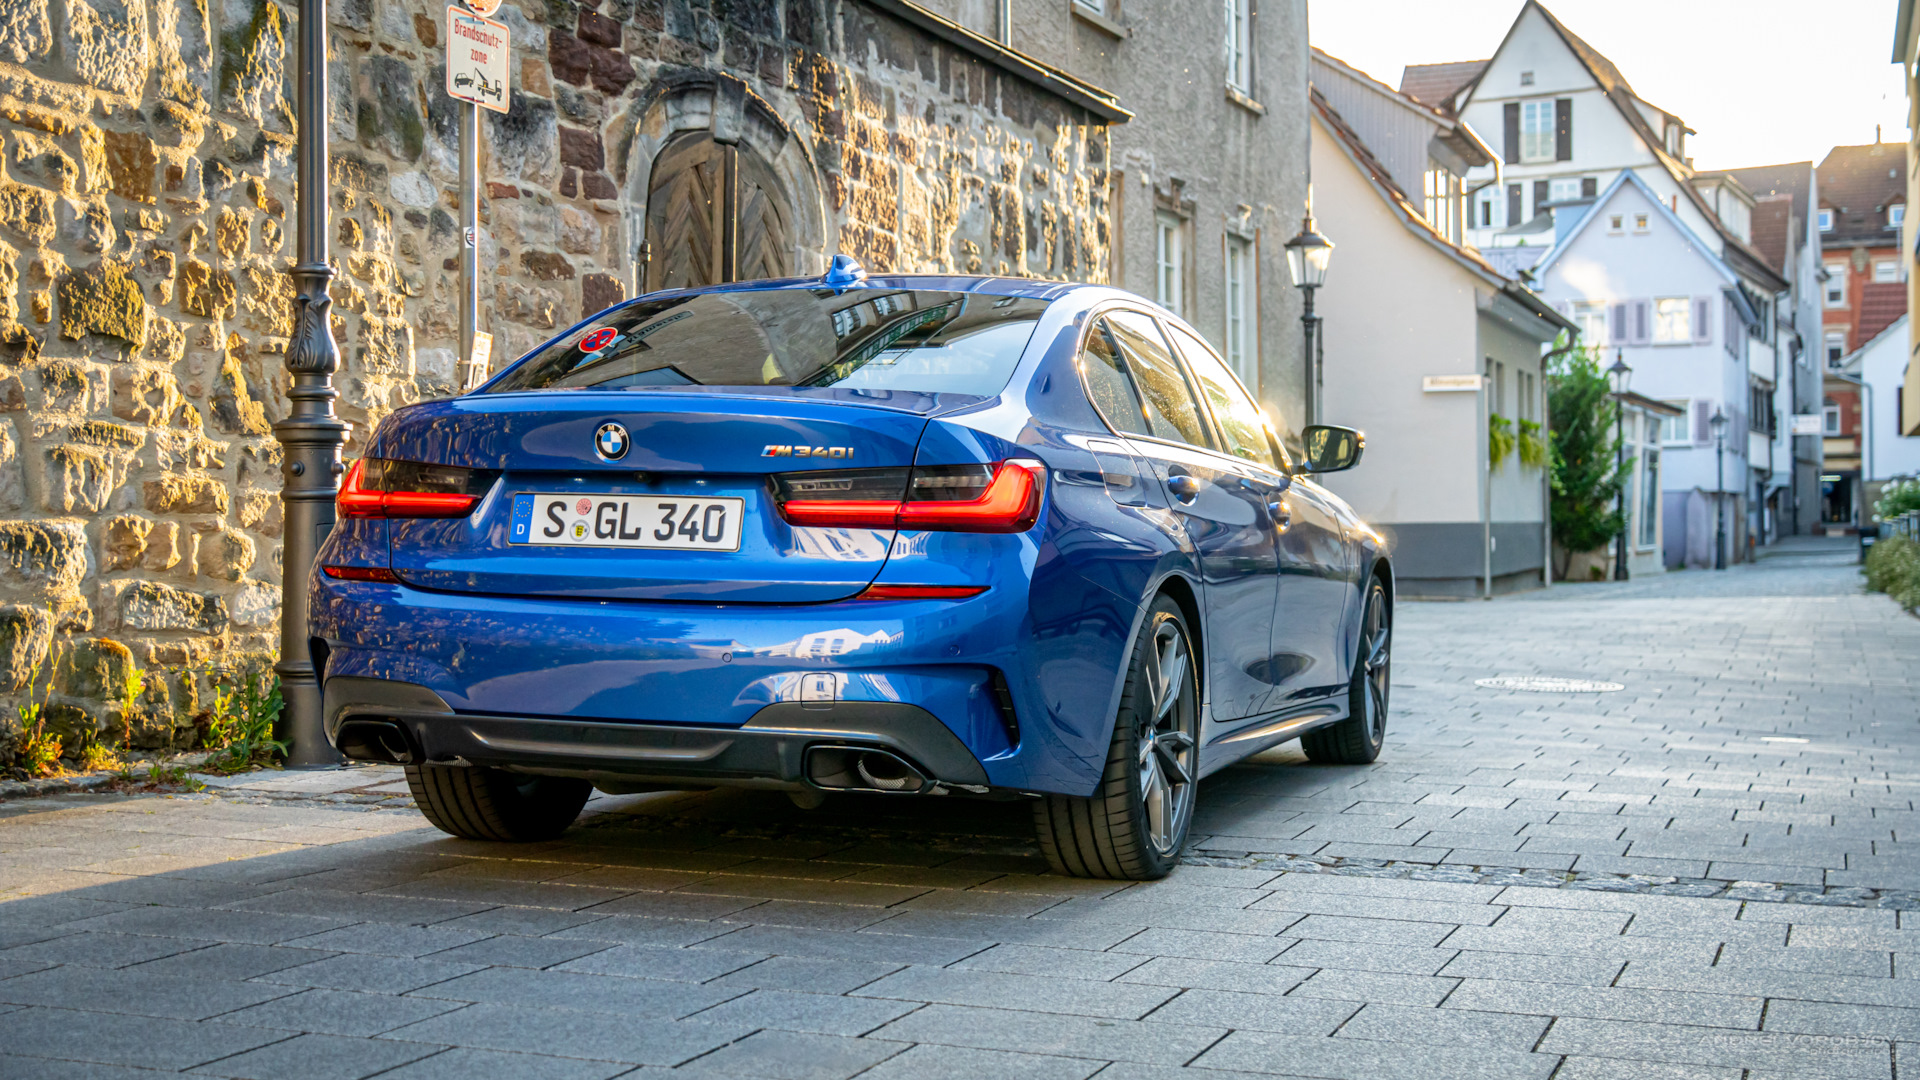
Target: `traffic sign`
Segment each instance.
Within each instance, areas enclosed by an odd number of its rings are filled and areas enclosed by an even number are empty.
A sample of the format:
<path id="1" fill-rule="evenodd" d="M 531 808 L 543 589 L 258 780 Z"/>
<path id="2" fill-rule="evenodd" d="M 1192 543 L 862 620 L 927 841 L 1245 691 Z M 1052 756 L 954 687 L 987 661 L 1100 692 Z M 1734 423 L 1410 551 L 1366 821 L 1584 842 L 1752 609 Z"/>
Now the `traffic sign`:
<path id="1" fill-rule="evenodd" d="M 467 0 L 467 6 L 480 16 L 492 16 L 500 7 L 503 0 Z"/>
<path id="2" fill-rule="evenodd" d="M 450 97 L 504 113 L 509 111 L 510 46 L 508 26 L 450 4 L 447 9 L 448 21 L 446 90 Z"/>

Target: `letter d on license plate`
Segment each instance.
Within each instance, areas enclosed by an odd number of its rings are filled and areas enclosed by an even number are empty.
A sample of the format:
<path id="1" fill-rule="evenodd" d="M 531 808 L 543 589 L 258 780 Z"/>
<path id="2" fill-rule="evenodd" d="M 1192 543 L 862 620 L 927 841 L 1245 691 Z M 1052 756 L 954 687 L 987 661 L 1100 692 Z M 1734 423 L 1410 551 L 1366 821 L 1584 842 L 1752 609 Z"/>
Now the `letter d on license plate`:
<path id="1" fill-rule="evenodd" d="M 694 498 L 544 493 L 521 493 L 514 495 L 510 543 L 532 545 L 643 548 L 674 550 L 737 551 L 740 547 L 745 500 L 737 498 Z"/>

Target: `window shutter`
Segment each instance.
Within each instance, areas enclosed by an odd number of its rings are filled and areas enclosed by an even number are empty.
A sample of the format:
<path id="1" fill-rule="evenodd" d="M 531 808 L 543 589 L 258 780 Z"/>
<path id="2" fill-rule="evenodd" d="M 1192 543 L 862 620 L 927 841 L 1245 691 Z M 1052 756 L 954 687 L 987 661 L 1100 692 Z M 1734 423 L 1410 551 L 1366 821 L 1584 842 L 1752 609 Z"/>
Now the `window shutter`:
<path id="1" fill-rule="evenodd" d="M 1624 302 L 1612 304 L 1610 310 L 1610 344 L 1627 344 L 1630 338 L 1628 318 L 1629 318 L 1628 305 Z"/>
<path id="2" fill-rule="evenodd" d="M 1697 445 L 1704 445 L 1712 442 L 1711 425 L 1711 403 L 1704 400 L 1694 400 L 1692 404 L 1693 416 L 1693 442 Z"/>
<path id="3" fill-rule="evenodd" d="M 1523 211 L 1522 202 L 1522 186 L 1517 183 L 1509 183 L 1507 187 L 1507 215 L 1505 225 L 1510 226 L 1521 224 Z"/>
<path id="4" fill-rule="evenodd" d="M 1516 164 L 1520 162 L 1520 105 L 1516 102 L 1509 102 L 1504 107 L 1504 146 L 1503 161 L 1508 164 Z"/>
<path id="5" fill-rule="evenodd" d="M 1638 299 L 1630 302 L 1632 306 L 1632 344 L 1639 345 L 1649 344 L 1651 337 L 1651 300 Z"/>
<path id="6" fill-rule="evenodd" d="M 1712 339 L 1710 321 L 1711 303 L 1709 297 L 1694 297 L 1693 302 L 1693 341 L 1697 344 L 1710 344 Z M 1727 330 L 1732 331 L 1730 325 Z"/>
<path id="7" fill-rule="evenodd" d="M 1557 99 L 1555 103 L 1555 161 L 1569 161 L 1573 159 L 1572 124 L 1572 103 L 1570 99 Z"/>
<path id="8" fill-rule="evenodd" d="M 1532 185 L 1533 205 L 1533 216 L 1537 217 L 1542 211 L 1543 206 L 1550 201 L 1550 188 L 1548 180 L 1535 180 Z"/>
<path id="9" fill-rule="evenodd" d="M 1591 177 L 1586 177 L 1581 179 L 1581 196 L 1584 198 L 1593 198 L 1597 197 L 1597 178 Z"/>

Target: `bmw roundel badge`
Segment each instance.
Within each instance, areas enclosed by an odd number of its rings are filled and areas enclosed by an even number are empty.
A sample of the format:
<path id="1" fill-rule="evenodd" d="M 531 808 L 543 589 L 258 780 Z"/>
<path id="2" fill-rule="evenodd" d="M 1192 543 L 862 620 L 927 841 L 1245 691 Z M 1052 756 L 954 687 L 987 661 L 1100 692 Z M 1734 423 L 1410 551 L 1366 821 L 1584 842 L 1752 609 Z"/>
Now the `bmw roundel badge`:
<path id="1" fill-rule="evenodd" d="M 595 453 L 602 459 L 610 462 L 620 460 L 626 456 L 630 448 L 630 437 L 626 427 L 616 422 L 609 422 L 601 425 L 596 431 L 593 442 Z"/>

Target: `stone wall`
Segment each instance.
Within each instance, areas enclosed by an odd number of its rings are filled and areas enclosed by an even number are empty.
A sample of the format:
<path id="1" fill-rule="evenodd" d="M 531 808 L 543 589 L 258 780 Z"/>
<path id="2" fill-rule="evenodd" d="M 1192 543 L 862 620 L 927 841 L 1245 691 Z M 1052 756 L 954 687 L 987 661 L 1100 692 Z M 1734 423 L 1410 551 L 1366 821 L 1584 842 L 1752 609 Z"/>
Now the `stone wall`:
<path id="1" fill-rule="evenodd" d="M 94 726 L 120 723 L 113 699 L 130 665 L 157 671 L 142 701 L 142 742 L 181 741 L 173 727 L 196 710 L 206 668 L 271 658 L 280 603 L 279 453 L 269 426 L 286 411 L 282 357 L 292 325 L 294 7 L 267 0 L 0 0 L 0 695 L 8 718 L 36 673 L 57 667 L 52 711 L 72 750 Z M 630 294 L 651 157 L 676 131 L 706 129 L 771 161 L 796 206 L 794 270 L 816 273 L 833 252 L 851 251 L 876 270 L 995 272 L 1102 280 L 1106 266 L 1107 129 L 1096 115 L 858 0 L 511 0 L 500 12 L 516 47 L 509 114 L 482 113 L 482 328 L 496 335 L 495 358 L 511 358 L 587 313 Z M 457 112 L 444 92 L 445 4 L 425 0 L 344 0 L 331 5 L 332 250 L 341 414 L 356 426 L 347 454 L 357 456 L 374 424 L 398 406 L 452 391 L 455 376 Z"/>

